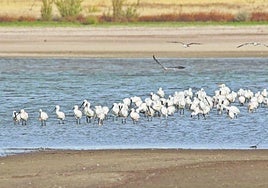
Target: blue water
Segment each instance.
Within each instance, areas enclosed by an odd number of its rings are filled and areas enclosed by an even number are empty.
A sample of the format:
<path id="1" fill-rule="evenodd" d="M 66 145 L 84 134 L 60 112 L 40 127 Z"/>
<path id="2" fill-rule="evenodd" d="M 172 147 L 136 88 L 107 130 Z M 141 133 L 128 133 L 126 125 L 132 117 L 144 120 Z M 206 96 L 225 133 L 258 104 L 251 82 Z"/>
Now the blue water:
<path id="1" fill-rule="evenodd" d="M 67 149 L 102 149 L 125 148 L 176 148 L 227 149 L 231 148 L 244 149 L 259 142 L 258 148 L 268 148 L 268 107 L 259 107 L 255 113 L 248 113 L 246 108 L 238 105 L 241 113 L 237 119 L 230 120 L 226 115 L 218 115 L 216 110 L 212 110 L 208 118 L 204 119 L 190 118 L 190 112 L 186 112 L 183 116 L 176 114 L 168 119 L 167 123 L 159 118 L 155 118 L 149 123 L 143 116 L 137 126 L 129 118 L 125 125 L 118 121 L 113 121 L 111 118 L 105 121 L 103 126 L 99 126 L 95 123 L 87 124 L 83 117 L 81 125 L 76 125 L 72 109 L 74 105 L 80 105 L 84 99 L 90 100 L 91 106 L 104 105 L 111 107 L 114 102 L 119 102 L 126 97 L 139 96 L 143 99 L 149 96 L 150 92 L 156 92 L 161 86 L 167 95 L 173 95 L 175 91 L 181 91 L 190 87 L 195 91 L 204 88 L 208 95 L 212 96 L 220 83 L 224 83 L 236 92 L 240 88 L 249 89 L 255 92 L 268 88 L 268 58 L 231 58 L 169 59 L 159 59 L 165 66 L 186 66 L 184 70 L 165 72 L 151 58 L 145 59 L 137 59 L 69 58 L 65 59 L 45 58 L 32 59 L 26 58 L 1 58 L 0 63 L 0 155 L 15 151 L 44 148 Z M 12 119 L 13 110 L 19 111 L 22 107 L 28 112 L 30 117 L 27 126 L 14 125 Z M 68 115 L 65 125 L 59 125 L 54 110 L 55 105 L 60 105 L 62 110 Z M 46 126 L 41 127 L 38 118 L 38 112 L 40 108 L 49 113 L 49 119 Z"/>

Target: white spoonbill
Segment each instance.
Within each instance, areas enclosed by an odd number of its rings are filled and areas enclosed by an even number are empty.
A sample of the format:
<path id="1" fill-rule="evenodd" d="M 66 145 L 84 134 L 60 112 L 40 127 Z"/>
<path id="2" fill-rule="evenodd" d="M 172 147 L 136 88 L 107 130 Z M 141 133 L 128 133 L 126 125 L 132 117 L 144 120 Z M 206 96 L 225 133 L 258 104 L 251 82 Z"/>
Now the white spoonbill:
<path id="1" fill-rule="evenodd" d="M 133 108 L 132 107 L 130 114 L 131 119 L 133 120 L 133 124 L 135 124 L 139 121 L 140 117 L 139 113 Z"/>
<path id="2" fill-rule="evenodd" d="M 20 112 L 20 116 L 22 121 L 22 125 L 26 125 L 26 123 L 28 119 L 28 117 L 29 117 L 27 112 L 23 109 L 21 109 Z"/>
<path id="3" fill-rule="evenodd" d="M 157 92 L 157 94 L 160 96 L 158 97 L 164 98 L 165 94 L 165 93 L 161 87 L 160 87 Z"/>
<path id="4" fill-rule="evenodd" d="M 129 107 L 130 107 L 132 102 L 130 98 L 124 98 L 123 101 L 123 103 Z"/>
<path id="5" fill-rule="evenodd" d="M 85 109 L 83 110 L 85 117 L 86 115 L 86 122 L 89 123 L 90 123 L 93 118 L 94 118 L 95 114 L 95 113 L 90 107 L 90 103 L 86 100 L 84 100 L 81 106 L 80 105 L 80 109 L 82 107 Z"/>
<path id="6" fill-rule="evenodd" d="M 84 114 L 86 115 L 86 119 L 87 123 L 90 123 L 93 118 L 95 117 L 95 112 L 89 107 L 89 103 L 88 105 L 87 103 L 84 109 Z"/>
<path id="7" fill-rule="evenodd" d="M 15 111 L 13 111 L 13 115 L 12 116 L 14 123 L 15 124 L 19 124 L 21 119 L 20 113 L 19 113 Z"/>
<path id="8" fill-rule="evenodd" d="M 259 105 L 257 101 L 250 101 L 248 104 L 248 112 L 251 113 L 255 111 L 258 107 Z"/>
<path id="9" fill-rule="evenodd" d="M 110 110 L 109 107 L 105 106 L 103 106 L 102 109 L 105 116 L 106 117 L 107 117 Z"/>
<path id="10" fill-rule="evenodd" d="M 101 106 L 95 106 L 95 113 L 98 120 L 98 124 L 99 126 L 103 125 L 104 120 L 106 116 L 106 111 L 107 113 L 106 106 L 105 108 Z"/>
<path id="11" fill-rule="evenodd" d="M 150 106 L 146 106 L 146 109 L 145 114 L 148 120 L 148 121 L 152 121 L 152 117 L 153 118 L 155 114 L 155 110 Z"/>
<path id="12" fill-rule="evenodd" d="M 119 104 L 117 103 L 113 103 L 113 105 L 111 109 L 111 112 L 113 116 L 113 120 L 117 119 L 119 117 L 119 113 L 120 109 L 119 108 Z"/>
<path id="13" fill-rule="evenodd" d="M 236 117 L 240 114 L 240 110 L 235 106 L 226 106 L 225 109 L 226 107 L 227 114 L 229 117 L 229 118 L 233 119 L 234 118 L 238 118 Z"/>
<path id="14" fill-rule="evenodd" d="M 196 115 L 198 118 L 199 120 L 201 113 L 202 115 L 202 111 L 198 108 L 200 107 L 195 107 L 191 113 L 191 118 L 195 117 Z"/>
<path id="15" fill-rule="evenodd" d="M 76 121 L 77 124 L 80 124 L 80 120 L 82 117 L 82 111 L 80 111 L 78 105 L 74 105 L 73 110 Z"/>
<path id="16" fill-rule="evenodd" d="M 168 110 L 166 105 L 162 105 L 161 110 L 161 119 L 163 115 L 167 121 L 168 115 Z"/>
<path id="17" fill-rule="evenodd" d="M 122 123 L 126 123 L 127 118 L 129 114 L 128 110 L 128 106 L 124 105 L 126 104 L 123 104 L 119 105 L 119 117 L 122 117 Z"/>
<path id="18" fill-rule="evenodd" d="M 65 113 L 61 111 L 60 112 L 60 107 L 61 106 L 57 105 L 56 104 L 55 109 L 57 117 L 58 121 L 59 119 L 59 124 L 62 124 L 60 123 L 64 124 L 65 117 Z"/>
<path id="19" fill-rule="evenodd" d="M 261 91 L 262 96 L 266 98 L 268 95 L 267 89 L 263 89 L 262 93 Z"/>
<path id="20" fill-rule="evenodd" d="M 242 95 L 238 97 L 239 104 L 242 106 L 245 104 L 246 100 L 245 96 Z"/>
<path id="21" fill-rule="evenodd" d="M 39 109 L 39 121 L 41 121 L 41 125 L 44 126 L 46 125 L 46 122 L 48 118 L 48 116 L 46 112 L 42 111 L 42 109 Z"/>

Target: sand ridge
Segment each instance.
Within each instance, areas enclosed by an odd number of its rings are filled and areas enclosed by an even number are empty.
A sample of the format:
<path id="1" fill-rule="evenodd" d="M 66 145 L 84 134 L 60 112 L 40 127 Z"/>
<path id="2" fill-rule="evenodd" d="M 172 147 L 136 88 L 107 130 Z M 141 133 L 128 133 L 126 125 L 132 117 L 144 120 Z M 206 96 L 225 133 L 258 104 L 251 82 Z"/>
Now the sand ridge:
<path id="1" fill-rule="evenodd" d="M 200 26 L 198 27 L 152 27 L 112 27 L 104 28 L 98 27 L 76 28 L 0 28 L 0 56 L 4 57 L 8 56 L 27 57 L 96 57 L 125 57 L 130 58 L 141 57 L 146 58 L 150 57 L 154 54 L 161 57 L 256 57 L 268 57 L 268 48 L 264 46 L 247 46 L 240 48 L 235 48 L 242 43 L 254 41 L 268 43 L 268 26 L 248 26 L 242 27 L 220 26 Z M 171 41 L 194 42 L 202 43 L 202 45 L 194 46 L 189 48 L 185 48 L 179 44 L 173 43 Z"/>

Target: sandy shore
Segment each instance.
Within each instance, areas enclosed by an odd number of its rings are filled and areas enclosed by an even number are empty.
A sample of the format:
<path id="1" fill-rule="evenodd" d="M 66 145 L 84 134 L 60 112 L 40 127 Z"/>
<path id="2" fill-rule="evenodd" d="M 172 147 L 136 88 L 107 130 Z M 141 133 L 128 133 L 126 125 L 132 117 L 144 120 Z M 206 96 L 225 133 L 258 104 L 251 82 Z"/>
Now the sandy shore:
<path id="1" fill-rule="evenodd" d="M 101 28 L 97 27 L 79 28 L 0 28 L 0 56 L 20 56 L 25 57 L 33 56 L 38 57 L 42 56 L 59 57 L 146 57 L 150 57 L 154 54 L 159 57 L 242 57 L 246 56 L 251 57 L 268 57 L 268 48 L 264 46 L 245 46 L 241 48 L 236 48 L 240 43 L 255 41 L 264 42 L 268 43 L 268 26 L 236 27 L 210 26 L 208 27 L 197 27 L 165 28 L 157 27 L 153 28 L 141 27 L 115 27 Z M 196 42 L 202 43 L 202 45 L 197 45 L 190 48 L 185 48 L 171 41 Z"/>
<path id="2" fill-rule="evenodd" d="M 0 158 L 0 184 L 2 188 L 11 187 L 96 187 L 181 187 L 205 187 L 209 188 L 222 187 L 250 188 L 261 187 L 268 187 L 268 150 L 151 150 L 116 150 L 82 151 L 44 151 Z"/>

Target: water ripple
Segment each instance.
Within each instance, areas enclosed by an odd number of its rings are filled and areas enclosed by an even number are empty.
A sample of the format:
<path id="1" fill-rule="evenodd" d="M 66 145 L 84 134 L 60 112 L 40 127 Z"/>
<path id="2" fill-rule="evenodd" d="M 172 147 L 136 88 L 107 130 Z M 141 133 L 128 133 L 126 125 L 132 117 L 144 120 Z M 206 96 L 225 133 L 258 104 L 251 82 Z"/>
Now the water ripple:
<path id="1" fill-rule="evenodd" d="M 268 69 L 268 61 L 264 58 L 240 58 L 228 59 L 222 58 L 194 59 L 173 59 L 165 58 L 161 60 L 166 66 L 183 66 L 187 68 L 179 72 L 163 72 L 152 59 L 106 59 L 82 58 L 60 59 L 46 58 L 42 59 L 14 58 L 1 58 L 0 63 L 1 68 L 0 73 L 0 146 L 1 150 L 8 148 L 71 148 L 91 149 L 100 148 L 148 148 L 152 147 L 159 148 L 246 148 L 261 141 L 260 148 L 268 148 L 267 129 L 268 112 L 266 108 L 259 108 L 256 113 L 248 114 L 246 108 L 240 107 L 241 113 L 238 119 L 230 120 L 224 115 L 218 115 L 216 111 L 211 112 L 207 120 L 202 119 L 191 119 L 189 112 L 182 116 L 176 114 L 168 119 L 168 124 L 156 117 L 151 123 L 144 118 L 136 126 L 129 120 L 126 125 L 122 125 L 119 121 L 107 120 L 102 127 L 92 124 L 86 124 L 84 118 L 81 126 L 76 126 L 72 113 L 72 108 L 75 104 L 80 105 L 84 99 L 90 100 L 93 105 L 106 105 L 111 107 L 114 102 L 120 102 L 124 97 L 139 96 L 143 98 L 148 97 L 150 92 L 155 91 L 161 86 L 169 96 L 177 92 L 191 87 L 196 91 L 203 87 L 209 95 L 214 95 L 214 91 L 219 83 L 224 83 L 236 91 L 240 88 L 250 89 L 255 92 L 268 87 L 267 73 Z M 24 108 L 30 113 L 30 118 L 27 126 L 12 125 L 12 111 Z M 67 114 L 66 125 L 58 125 L 53 109 L 58 103 Z M 46 127 L 42 127 L 37 119 L 39 107 L 47 111 L 50 117 Z"/>

